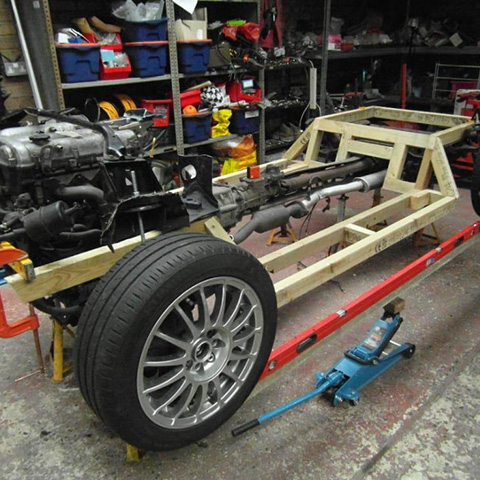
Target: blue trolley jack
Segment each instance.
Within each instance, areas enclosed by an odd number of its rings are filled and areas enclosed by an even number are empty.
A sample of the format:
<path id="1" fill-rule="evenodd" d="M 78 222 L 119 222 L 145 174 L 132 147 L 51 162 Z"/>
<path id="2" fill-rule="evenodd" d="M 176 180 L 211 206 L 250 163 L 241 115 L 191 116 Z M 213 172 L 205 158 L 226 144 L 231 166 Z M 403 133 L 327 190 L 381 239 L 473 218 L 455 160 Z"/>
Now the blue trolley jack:
<path id="1" fill-rule="evenodd" d="M 403 320 L 399 313 L 404 307 L 405 303 L 402 299 L 397 298 L 384 307 L 384 315 L 374 323 L 367 336 L 360 344 L 348 350 L 342 359 L 337 362 L 335 366 L 325 373 L 316 373 L 317 384 L 314 390 L 276 409 L 232 430 L 232 435 L 237 436 L 314 397 L 328 392 L 333 394 L 332 404 L 335 406 L 347 399 L 352 405 L 357 405 L 359 401 L 360 391 L 403 358 L 411 358 L 415 351 L 415 345 L 408 343 L 398 344 L 392 340 Z M 388 353 L 384 350 L 390 345 L 397 347 Z"/>

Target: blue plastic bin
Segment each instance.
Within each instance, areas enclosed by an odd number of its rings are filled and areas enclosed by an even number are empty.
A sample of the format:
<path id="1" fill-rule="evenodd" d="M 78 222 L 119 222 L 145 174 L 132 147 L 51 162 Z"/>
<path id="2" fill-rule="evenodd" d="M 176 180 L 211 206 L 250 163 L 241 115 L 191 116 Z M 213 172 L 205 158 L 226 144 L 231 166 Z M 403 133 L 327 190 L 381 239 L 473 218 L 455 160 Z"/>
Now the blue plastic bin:
<path id="1" fill-rule="evenodd" d="M 189 144 L 199 142 L 206 140 L 210 138 L 212 121 L 212 114 L 210 111 L 205 113 L 199 113 L 195 115 L 182 115 L 183 119 L 183 125 L 185 142 Z"/>
<path id="2" fill-rule="evenodd" d="M 121 35 L 124 42 L 134 42 L 157 41 L 165 41 L 167 38 L 167 18 L 163 18 L 159 20 L 140 22 L 125 22 Z"/>
<path id="3" fill-rule="evenodd" d="M 260 111 L 258 107 L 251 105 L 245 108 L 235 107 L 231 108 L 232 112 L 232 116 L 230 120 L 230 131 L 233 133 L 244 135 L 258 132 L 260 123 Z"/>
<path id="4" fill-rule="evenodd" d="M 210 45 L 212 41 L 209 38 L 208 40 L 180 41 L 177 43 L 179 64 L 179 71 L 182 73 L 201 73 L 206 71 L 208 67 L 210 56 Z"/>
<path id="5" fill-rule="evenodd" d="M 70 83 L 94 81 L 99 79 L 100 63 L 100 46 L 97 44 L 87 44 L 57 44 L 57 52 L 60 69 L 63 82 Z"/>
<path id="6" fill-rule="evenodd" d="M 132 66 L 132 76 L 147 77 L 164 75 L 166 71 L 167 63 L 168 42 L 164 41 L 156 41 L 154 42 L 137 42 L 124 44 L 125 49 L 130 59 Z"/>

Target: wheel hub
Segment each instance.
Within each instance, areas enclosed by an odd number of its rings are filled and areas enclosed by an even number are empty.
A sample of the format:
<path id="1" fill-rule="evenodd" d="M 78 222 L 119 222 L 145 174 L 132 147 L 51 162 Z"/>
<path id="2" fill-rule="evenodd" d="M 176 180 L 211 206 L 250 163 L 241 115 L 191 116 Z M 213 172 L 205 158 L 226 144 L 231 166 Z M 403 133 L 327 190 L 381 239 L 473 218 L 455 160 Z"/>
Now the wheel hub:
<path id="1" fill-rule="evenodd" d="M 190 370 L 190 375 L 193 381 L 204 383 L 217 376 L 224 366 L 229 356 L 231 340 L 231 335 L 225 330 L 211 330 L 206 334 L 202 335 L 198 340 L 194 342 L 187 366 Z"/>
<path id="2" fill-rule="evenodd" d="M 233 277 L 216 277 L 204 281 L 190 288 L 174 300 L 157 321 L 146 341 L 139 362 L 137 381 L 137 389 L 140 403 L 146 415 L 154 422 L 162 426 L 173 429 L 197 425 L 215 414 L 234 398 L 244 384 L 258 356 L 263 336 L 263 313 L 258 296 L 246 282 Z"/>

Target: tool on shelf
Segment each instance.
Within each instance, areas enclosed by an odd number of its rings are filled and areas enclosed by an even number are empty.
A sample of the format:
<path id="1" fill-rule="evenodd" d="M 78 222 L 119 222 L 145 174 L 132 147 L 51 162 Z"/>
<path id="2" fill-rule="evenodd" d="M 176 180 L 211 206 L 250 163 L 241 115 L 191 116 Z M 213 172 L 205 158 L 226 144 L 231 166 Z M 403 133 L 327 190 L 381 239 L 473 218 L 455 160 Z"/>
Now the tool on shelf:
<path id="1" fill-rule="evenodd" d="M 408 343 L 400 344 L 392 340 L 404 319 L 399 315 L 405 304 L 404 300 L 397 298 L 384 307 L 384 314 L 377 320 L 369 331 L 366 338 L 358 345 L 346 351 L 344 357 L 325 373 L 316 373 L 317 384 L 314 390 L 278 408 L 244 424 L 232 430 L 232 435 L 237 436 L 265 422 L 310 399 L 327 392 L 332 394 L 332 402 L 334 406 L 344 401 L 348 401 L 353 405 L 358 405 L 361 391 L 374 380 L 388 370 L 404 357 L 411 358 L 415 351 L 415 345 Z M 385 351 L 389 345 L 394 345 L 395 349 L 389 352 Z"/>

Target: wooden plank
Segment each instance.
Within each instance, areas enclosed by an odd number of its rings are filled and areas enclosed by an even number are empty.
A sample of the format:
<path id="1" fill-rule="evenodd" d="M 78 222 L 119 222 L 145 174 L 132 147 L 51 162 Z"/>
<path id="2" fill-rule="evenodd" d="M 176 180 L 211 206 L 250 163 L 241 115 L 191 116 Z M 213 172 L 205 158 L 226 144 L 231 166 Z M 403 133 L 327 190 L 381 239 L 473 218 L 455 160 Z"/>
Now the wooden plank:
<path id="1" fill-rule="evenodd" d="M 383 145 L 377 143 L 367 142 L 350 139 L 348 142 L 348 146 L 347 148 L 348 152 L 360 155 L 371 156 L 378 158 L 389 160 L 391 157 L 393 148 L 391 146 Z"/>
<path id="2" fill-rule="evenodd" d="M 312 131 L 305 156 L 305 161 L 311 164 L 315 162 L 318 158 L 319 152 L 323 137 L 323 132 L 316 130 L 312 130 Z"/>
<path id="3" fill-rule="evenodd" d="M 433 170 L 431 161 L 432 159 L 433 149 L 425 149 L 415 184 L 415 188 L 422 190 L 428 188 Z"/>
<path id="4" fill-rule="evenodd" d="M 410 198 L 410 208 L 413 210 L 418 210 L 430 204 L 439 199 L 440 198 L 432 196 L 431 191 L 420 191 L 413 194 Z M 440 196 L 441 199 L 444 196 Z"/>
<path id="5" fill-rule="evenodd" d="M 441 140 L 437 137 L 431 160 L 433 170 L 441 193 L 449 197 L 459 198 L 459 195 L 453 175 Z"/>
<path id="6" fill-rule="evenodd" d="M 409 192 L 416 189 L 414 183 L 409 182 L 397 179 L 390 178 L 385 180 L 383 187 L 386 190 L 392 191 L 398 193 L 404 193 Z"/>
<path id="7" fill-rule="evenodd" d="M 343 134 L 338 148 L 337 153 L 335 160 L 337 162 L 341 162 L 345 160 L 347 158 L 348 154 L 348 146 L 350 139 L 351 141 L 351 135 L 348 133 L 344 133 L 346 134 Z"/>
<path id="8" fill-rule="evenodd" d="M 470 120 L 467 124 L 454 126 L 446 130 L 440 132 L 436 132 L 433 136 L 439 138 L 444 146 L 452 144 L 457 142 L 463 139 L 465 135 L 467 130 L 472 126 L 474 122 Z"/>
<path id="9" fill-rule="evenodd" d="M 284 153 L 283 159 L 288 160 L 293 160 L 298 158 L 302 153 L 306 151 L 310 138 L 311 134 L 313 130 L 313 121 L 306 130 L 300 135 L 289 149 Z"/>
<path id="10" fill-rule="evenodd" d="M 404 194 L 358 214 L 348 219 L 331 226 L 317 233 L 269 254 L 261 258 L 260 261 L 268 271 L 273 273 L 281 270 L 303 259 L 308 257 L 344 240 L 344 236 L 343 229 L 348 225 L 353 223 L 360 226 L 374 225 L 388 218 L 409 208 L 411 194 Z"/>
<path id="11" fill-rule="evenodd" d="M 375 232 L 364 227 L 353 224 L 350 224 L 345 227 L 344 231 L 345 231 L 344 241 L 348 243 L 355 243 L 375 233 Z"/>
<path id="12" fill-rule="evenodd" d="M 7 282 L 12 286 L 22 301 L 26 303 L 89 281 L 104 275 L 117 261 L 141 243 L 141 237 L 137 236 L 115 244 L 113 254 L 108 247 L 101 247 L 55 262 L 35 268 L 36 279 L 28 284 L 20 275 L 13 275 L 6 278 Z M 205 222 L 201 221 L 178 231 L 193 231 L 205 234 Z M 158 231 L 149 231 L 145 236 L 148 241 L 162 234 Z"/>
<path id="13" fill-rule="evenodd" d="M 348 133 L 355 137 L 390 143 L 394 144 L 399 141 L 409 146 L 420 148 L 432 148 L 435 140 L 431 135 L 426 135 L 418 133 L 408 132 L 373 126 L 344 123 L 330 120 L 326 117 L 315 119 L 313 124 L 314 128 L 328 132 L 342 134 Z"/>
<path id="14" fill-rule="evenodd" d="M 361 107 L 354 110 L 350 110 L 327 115 L 323 117 L 317 117 L 320 118 L 324 118 L 346 122 L 352 123 L 355 122 L 369 119 L 374 117 L 376 107 Z"/>
<path id="15" fill-rule="evenodd" d="M 301 296 L 365 260 L 432 223 L 454 209 L 455 199 L 451 197 L 446 197 L 423 209 L 410 215 L 403 219 L 340 251 L 335 254 L 320 261 L 274 284 L 277 297 L 277 303 L 280 307 Z"/>
<path id="16" fill-rule="evenodd" d="M 375 107 L 375 112 L 374 114 L 375 118 L 405 122 L 417 123 L 447 128 L 462 125 L 468 124 L 470 120 L 468 117 L 435 113 L 410 110 L 398 109 L 383 107 Z"/>
<path id="17" fill-rule="evenodd" d="M 206 232 L 211 235 L 215 237 L 223 240 L 229 243 L 234 243 L 232 238 L 225 230 L 221 224 L 217 217 L 212 217 L 205 221 L 204 227 Z"/>
<path id="18" fill-rule="evenodd" d="M 391 158 L 389 163 L 386 175 L 386 179 L 400 179 L 400 177 L 404 167 L 406 157 L 408 152 L 408 148 L 406 144 L 400 142 L 396 142 L 393 147 Z"/>

